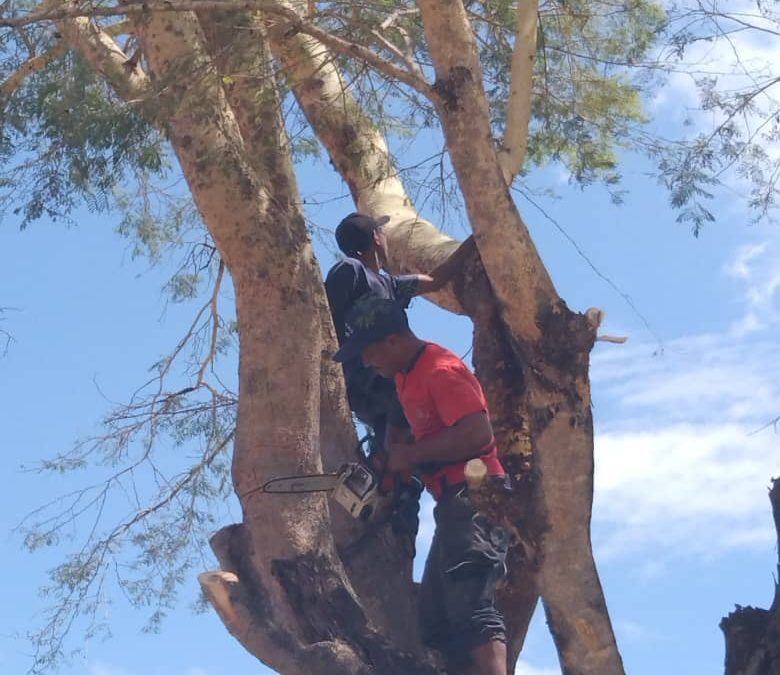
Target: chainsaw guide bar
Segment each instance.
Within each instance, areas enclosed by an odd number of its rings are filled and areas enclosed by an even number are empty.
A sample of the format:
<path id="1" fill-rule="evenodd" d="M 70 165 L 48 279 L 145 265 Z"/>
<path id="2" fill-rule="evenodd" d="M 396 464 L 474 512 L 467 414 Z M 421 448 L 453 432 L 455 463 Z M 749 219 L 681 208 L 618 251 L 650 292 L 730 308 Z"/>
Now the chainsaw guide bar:
<path id="1" fill-rule="evenodd" d="M 265 493 L 284 493 L 291 494 L 330 491 L 336 487 L 341 478 L 341 474 L 337 473 L 331 474 L 318 474 L 282 477 L 269 480 L 262 487 L 261 491 Z"/>

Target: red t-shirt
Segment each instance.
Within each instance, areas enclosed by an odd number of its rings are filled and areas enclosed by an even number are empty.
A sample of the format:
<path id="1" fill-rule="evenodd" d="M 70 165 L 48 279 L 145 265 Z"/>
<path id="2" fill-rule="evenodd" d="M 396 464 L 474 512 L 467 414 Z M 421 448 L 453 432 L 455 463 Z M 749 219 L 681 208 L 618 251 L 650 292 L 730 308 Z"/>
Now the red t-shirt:
<path id="1" fill-rule="evenodd" d="M 422 440 L 456 424 L 460 420 L 471 414 L 482 411 L 488 412 L 486 399 L 480 383 L 470 370 L 455 353 L 429 341 L 409 372 L 396 374 L 395 382 L 399 398 L 415 438 Z M 437 498 L 440 492 L 442 477 L 450 484 L 463 481 L 463 472 L 466 462 L 455 462 L 439 466 L 433 472 L 421 474 L 427 486 Z M 481 458 L 487 465 L 489 474 L 503 475 L 504 471 L 497 457 L 495 442 L 491 441 Z"/>

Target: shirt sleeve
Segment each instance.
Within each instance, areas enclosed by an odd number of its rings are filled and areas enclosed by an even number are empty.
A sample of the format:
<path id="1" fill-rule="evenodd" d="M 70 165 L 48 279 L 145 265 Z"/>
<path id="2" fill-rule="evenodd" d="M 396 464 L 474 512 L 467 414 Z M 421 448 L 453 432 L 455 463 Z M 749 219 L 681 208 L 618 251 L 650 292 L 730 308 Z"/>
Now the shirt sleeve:
<path id="1" fill-rule="evenodd" d="M 404 308 L 408 307 L 412 298 L 418 294 L 417 290 L 418 286 L 418 275 L 395 275 L 391 277 L 394 296 L 400 302 Z"/>
<path id="2" fill-rule="evenodd" d="M 345 315 L 353 303 L 356 294 L 358 282 L 358 273 L 354 266 L 347 263 L 341 263 L 330 271 L 325 282 L 326 291 L 331 313 L 340 345 L 344 338 Z"/>
<path id="3" fill-rule="evenodd" d="M 428 378 L 429 391 L 437 412 L 443 424 L 448 427 L 452 426 L 465 417 L 476 412 L 487 411 L 486 401 L 481 386 L 472 372 L 465 366 L 459 367 L 453 367 L 439 368 L 431 372 Z"/>

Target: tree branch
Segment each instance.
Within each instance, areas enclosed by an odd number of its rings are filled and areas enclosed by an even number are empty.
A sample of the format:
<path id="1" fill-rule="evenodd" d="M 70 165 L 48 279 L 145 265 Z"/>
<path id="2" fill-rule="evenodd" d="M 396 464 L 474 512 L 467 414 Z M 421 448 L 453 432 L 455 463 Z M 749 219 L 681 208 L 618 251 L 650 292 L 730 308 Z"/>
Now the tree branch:
<path id="1" fill-rule="evenodd" d="M 22 16 L 0 19 L 0 27 L 17 27 L 48 20 L 59 21 L 70 18 L 129 15 L 136 16 L 157 12 L 215 11 L 224 10 L 239 12 L 263 11 L 289 23 L 290 36 L 298 31 L 311 35 L 338 53 L 361 60 L 388 77 L 400 81 L 428 97 L 433 97 L 434 93 L 432 87 L 417 75 L 388 61 L 362 45 L 340 38 L 304 19 L 294 10 L 280 3 L 269 0 L 245 0 L 241 2 L 232 2 L 228 0 L 201 1 L 183 0 L 167 0 L 163 2 L 132 3 L 115 6 L 76 7 L 71 5 L 59 8 L 31 12 Z"/>
<path id="2" fill-rule="evenodd" d="M 27 61 L 0 85 L 0 95 L 7 98 L 13 94 L 21 85 L 27 77 L 43 69 L 48 65 L 68 51 L 69 46 L 66 41 L 60 40 L 56 45 L 46 52 L 38 55 L 32 58 Z"/>
<path id="3" fill-rule="evenodd" d="M 372 29 L 371 33 L 378 42 L 399 59 L 406 64 L 407 68 L 419 78 L 424 81 L 424 75 L 420 67 L 412 58 L 411 50 L 407 48 L 407 52 L 402 51 L 386 38 L 377 29 Z M 402 32 L 405 38 L 409 36 Z"/>
<path id="4" fill-rule="evenodd" d="M 384 137 L 360 107 L 333 61 L 326 45 L 309 35 L 299 34 L 291 36 L 284 33 L 277 24 L 269 29 L 272 50 L 289 75 L 292 88 L 298 102 L 318 138 L 327 150 L 334 165 L 347 184 L 358 209 L 371 214 L 392 216 L 387 228 L 392 258 L 391 264 L 394 271 L 406 273 L 426 272 L 445 260 L 460 244 L 437 229 L 433 224 L 420 218 L 397 172 Z M 463 311 L 449 288 L 430 296 L 434 300 L 455 311 Z"/>
<path id="5" fill-rule="evenodd" d="M 721 620 L 720 625 L 725 641 L 725 675 L 760 675 L 776 673 L 780 670 L 780 596 L 780 585 L 775 577 L 774 597 L 769 610 L 754 607 L 737 605 L 735 610 Z M 769 492 L 777 540 L 780 544 L 780 479 L 772 479 L 772 486 Z M 780 563 L 776 568 L 780 573 Z"/>
<path id="6" fill-rule="evenodd" d="M 527 148 L 533 89 L 533 72 L 536 59 L 538 0 L 525 0 L 517 3 L 517 30 L 512 59 L 510 92 L 506 116 L 506 127 L 499 159 L 505 180 L 509 185 L 522 168 L 525 158 Z"/>
<path id="7" fill-rule="evenodd" d="M 211 333 L 209 350 L 201 365 L 197 379 L 197 384 L 201 385 L 205 383 L 205 373 L 208 366 L 212 364 L 216 355 L 218 344 L 218 338 L 220 321 L 218 300 L 225 269 L 224 261 L 220 259 L 217 276 L 209 303 L 211 314 Z"/>
<path id="8" fill-rule="evenodd" d="M 78 10 L 71 7 L 73 3 L 69 1 L 64 8 L 59 10 L 59 28 L 65 39 L 75 49 L 79 51 L 92 68 L 103 75 L 123 99 L 129 103 L 144 103 L 151 92 L 150 80 L 141 68 L 133 62 L 106 30 L 102 29 L 84 15 L 84 9 Z"/>

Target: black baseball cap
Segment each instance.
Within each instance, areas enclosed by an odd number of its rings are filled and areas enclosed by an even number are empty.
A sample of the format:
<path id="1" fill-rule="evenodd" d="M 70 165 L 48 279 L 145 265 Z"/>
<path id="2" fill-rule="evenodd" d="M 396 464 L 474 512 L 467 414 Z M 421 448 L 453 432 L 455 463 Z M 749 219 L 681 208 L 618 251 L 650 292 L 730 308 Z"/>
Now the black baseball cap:
<path id="1" fill-rule="evenodd" d="M 371 344 L 380 341 L 389 335 L 406 331 L 409 327 L 406 313 L 397 301 L 383 298 L 373 295 L 367 295 L 357 301 L 347 314 L 345 318 L 345 332 L 346 338 L 341 347 L 333 356 L 333 360 L 340 362 L 350 361 L 360 356 L 363 349 Z"/>
<path id="2" fill-rule="evenodd" d="M 371 246 L 374 231 L 389 221 L 390 216 L 382 216 L 376 219 L 366 214 L 356 212 L 350 214 L 343 219 L 336 228 L 335 235 L 337 243 L 342 252 L 349 256 L 359 253 L 365 253 Z"/>

